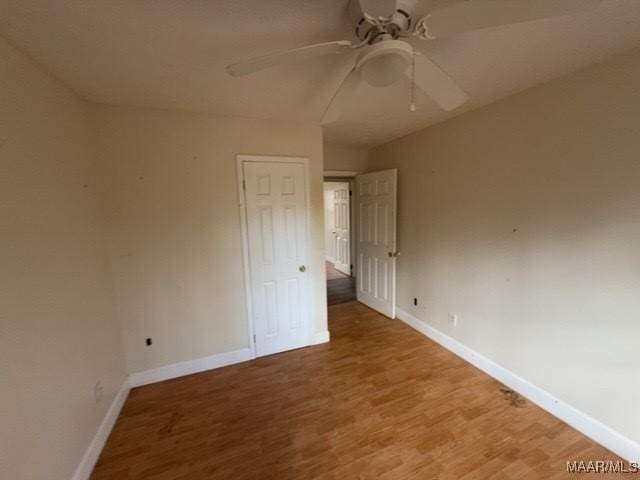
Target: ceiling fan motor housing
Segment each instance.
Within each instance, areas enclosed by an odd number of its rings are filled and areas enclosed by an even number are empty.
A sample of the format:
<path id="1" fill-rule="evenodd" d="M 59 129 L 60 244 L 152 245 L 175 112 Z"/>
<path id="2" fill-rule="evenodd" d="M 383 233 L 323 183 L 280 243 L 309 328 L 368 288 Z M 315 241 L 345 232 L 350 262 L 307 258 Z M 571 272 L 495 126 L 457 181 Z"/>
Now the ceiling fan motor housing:
<path id="1" fill-rule="evenodd" d="M 399 40 L 387 40 L 366 47 L 357 60 L 356 67 L 362 79 L 371 85 L 377 87 L 381 87 L 390 85 L 401 79 L 412 61 L 413 51 L 411 45 L 406 42 Z"/>
<path id="2" fill-rule="evenodd" d="M 417 0 L 396 0 L 396 11 L 389 17 L 372 19 L 374 23 L 368 20 L 360 8 L 360 4 L 358 0 L 350 0 L 350 7 L 351 15 L 356 23 L 355 33 L 359 40 L 374 43 L 379 40 L 382 36 L 395 39 L 403 32 L 408 32 L 412 25 L 412 21 L 411 16 L 414 12 Z"/>

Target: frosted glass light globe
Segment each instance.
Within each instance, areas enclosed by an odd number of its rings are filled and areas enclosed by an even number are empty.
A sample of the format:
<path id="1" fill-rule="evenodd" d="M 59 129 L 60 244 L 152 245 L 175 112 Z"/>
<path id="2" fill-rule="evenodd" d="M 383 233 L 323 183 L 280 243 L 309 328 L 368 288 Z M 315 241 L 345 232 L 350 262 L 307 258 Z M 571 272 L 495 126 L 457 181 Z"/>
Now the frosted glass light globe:
<path id="1" fill-rule="evenodd" d="M 377 87 L 387 86 L 394 83 L 403 77 L 411 63 L 413 52 L 412 46 L 403 41 L 397 40 L 387 40 L 369 46 L 365 52 L 359 58 L 357 64 L 357 68 L 362 79 L 371 85 Z"/>
<path id="2" fill-rule="evenodd" d="M 361 76 L 366 82 L 373 86 L 379 87 L 391 85 L 400 79 L 405 73 L 410 63 L 405 56 L 394 52 L 385 54 L 376 56 L 364 63 L 360 69 Z"/>

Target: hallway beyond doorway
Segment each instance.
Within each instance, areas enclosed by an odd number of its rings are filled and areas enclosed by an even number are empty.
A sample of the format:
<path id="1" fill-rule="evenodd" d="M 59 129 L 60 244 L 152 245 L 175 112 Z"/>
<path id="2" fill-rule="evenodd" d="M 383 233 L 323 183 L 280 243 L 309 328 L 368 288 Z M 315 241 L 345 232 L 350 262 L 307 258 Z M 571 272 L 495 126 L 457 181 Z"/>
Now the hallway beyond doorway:
<path id="1" fill-rule="evenodd" d="M 331 280 L 347 278 L 349 276 L 337 270 L 331 262 L 326 261 L 325 263 L 326 269 L 326 275 L 327 281 Z"/>
<path id="2" fill-rule="evenodd" d="M 326 262 L 327 282 L 327 301 L 328 305 L 334 305 L 348 302 L 356 299 L 356 286 L 355 277 L 346 275 L 336 270 L 330 262 Z"/>

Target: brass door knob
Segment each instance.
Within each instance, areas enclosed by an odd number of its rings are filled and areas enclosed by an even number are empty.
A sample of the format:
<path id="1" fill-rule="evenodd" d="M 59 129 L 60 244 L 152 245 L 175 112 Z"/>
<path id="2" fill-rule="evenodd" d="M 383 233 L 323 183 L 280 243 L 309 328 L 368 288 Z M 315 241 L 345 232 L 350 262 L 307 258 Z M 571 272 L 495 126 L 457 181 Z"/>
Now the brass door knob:
<path id="1" fill-rule="evenodd" d="M 299 271 L 301 272 L 305 272 L 306 270 L 306 266 L 303 265 L 299 267 Z"/>

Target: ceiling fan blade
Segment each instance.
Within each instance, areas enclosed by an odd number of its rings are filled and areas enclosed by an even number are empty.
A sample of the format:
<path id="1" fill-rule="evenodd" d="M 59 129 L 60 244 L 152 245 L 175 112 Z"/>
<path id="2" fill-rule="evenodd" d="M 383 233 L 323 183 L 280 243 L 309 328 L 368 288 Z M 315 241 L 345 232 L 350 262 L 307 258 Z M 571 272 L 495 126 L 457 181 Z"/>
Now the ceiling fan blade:
<path id="1" fill-rule="evenodd" d="M 443 109 L 447 111 L 453 110 L 466 102 L 469 97 L 444 71 L 428 58 L 420 53 L 416 52 L 414 56 L 414 79 L 415 85 L 438 104 Z M 406 73 L 410 77 L 410 70 Z"/>
<path id="2" fill-rule="evenodd" d="M 600 4 L 602 0 L 466 0 L 433 11 L 423 20 L 427 27 L 427 38 L 442 38 L 470 31 L 510 24 L 526 22 L 546 18 L 573 14 L 594 9 Z"/>
<path id="3" fill-rule="evenodd" d="M 360 8 L 363 14 L 363 15 L 375 18 L 390 18 L 396 11 L 396 0 L 359 0 Z"/>
<path id="4" fill-rule="evenodd" d="M 239 76 L 246 75 L 282 64 L 304 60 L 310 58 L 326 55 L 343 53 L 351 49 L 352 42 L 344 40 L 317 44 L 280 52 L 276 52 L 228 65 L 226 68 L 227 73 L 233 76 Z"/>
<path id="5" fill-rule="evenodd" d="M 354 93 L 360 82 L 360 76 L 354 65 L 334 94 L 321 120 L 321 124 L 326 124 L 331 123 L 339 119 L 343 112 L 344 108 Z"/>

